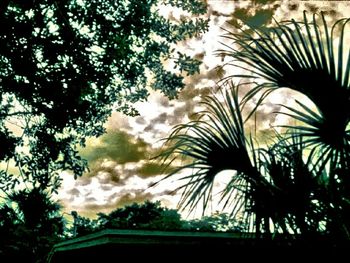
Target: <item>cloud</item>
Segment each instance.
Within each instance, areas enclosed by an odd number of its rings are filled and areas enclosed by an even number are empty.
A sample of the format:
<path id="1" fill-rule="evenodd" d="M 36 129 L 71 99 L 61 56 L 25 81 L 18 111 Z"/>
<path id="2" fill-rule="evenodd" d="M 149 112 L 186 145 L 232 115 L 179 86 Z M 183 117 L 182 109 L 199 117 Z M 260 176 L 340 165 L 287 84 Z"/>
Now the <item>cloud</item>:
<path id="1" fill-rule="evenodd" d="M 128 116 L 125 115 L 119 112 L 113 112 L 111 116 L 108 120 L 106 126 L 107 124 L 107 130 L 115 130 L 128 131 L 132 129 L 132 127 L 130 124 Z"/>
<path id="2" fill-rule="evenodd" d="M 67 192 L 67 193 L 73 196 L 77 196 L 81 193 L 80 192 L 78 189 L 74 188 L 70 190 Z"/>
<path id="3" fill-rule="evenodd" d="M 98 212 L 108 213 L 114 209 L 136 202 L 140 203 L 146 200 L 156 201 L 157 200 L 163 201 L 164 200 L 167 205 L 171 205 L 171 201 L 174 199 L 173 185 L 159 185 L 149 188 L 156 181 L 160 178 L 141 178 L 137 176 L 132 176 L 125 180 L 125 185 L 113 185 L 106 181 L 100 180 L 97 178 L 93 178 L 90 185 L 83 186 L 79 185 L 79 179 L 75 181 L 75 185 L 71 185 L 69 189 L 65 189 L 64 194 L 61 195 L 60 199 L 64 207 L 67 212 L 73 211 L 78 211 L 82 216 L 95 217 Z M 176 204 L 172 204 L 174 208 Z"/>
<path id="4" fill-rule="evenodd" d="M 162 125 L 167 122 L 168 114 L 163 112 L 163 114 L 158 114 L 151 118 L 147 115 L 131 119 L 126 122 L 122 123 L 122 127 L 118 128 L 116 123 L 112 121 L 107 124 L 107 133 L 98 138 L 92 138 L 87 141 L 86 148 L 80 150 L 81 155 L 88 160 L 90 171 L 86 173 L 75 181 L 64 184 L 62 188 L 62 194 L 60 198 L 64 205 L 66 211 L 76 210 L 83 215 L 91 217 L 95 216 L 99 212 L 106 212 L 133 202 L 141 202 L 147 200 L 155 200 L 162 199 L 158 193 L 165 194 L 167 189 L 155 190 L 148 191 L 149 186 L 155 183 L 163 172 L 167 172 L 170 168 L 165 171 L 161 164 L 156 161 L 150 160 L 150 157 L 157 155 L 160 149 L 142 139 L 138 135 L 134 128 L 128 131 L 123 128 L 133 125 L 140 125 L 137 127 L 144 127 L 152 122 L 155 125 Z M 156 126 L 149 131 L 155 133 Z M 169 102 L 170 107 L 176 107 Z M 69 177 L 66 175 L 64 179 Z"/>
<path id="5" fill-rule="evenodd" d="M 146 119 L 145 121 L 144 117 L 137 117 L 136 119 L 136 123 L 142 125 L 146 124 Z"/>
<path id="6" fill-rule="evenodd" d="M 157 176 L 161 174 L 168 174 L 174 168 L 170 167 L 165 167 L 161 164 L 158 162 L 150 162 L 152 161 L 144 163 L 140 168 L 139 167 L 136 171 L 137 175 L 142 178 L 146 178 L 154 176 Z"/>
<path id="7" fill-rule="evenodd" d="M 121 195 L 118 195 L 118 198 L 114 205 L 116 207 L 121 207 L 134 203 L 134 202 L 139 203 L 144 202 L 144 201 L 153 199 L 153 195 L 149 193 L 142 190 L 138 190 L 131 192 L 127 192 Z"/>
<path id="8" fill-rule="evenodd" d="M 119 165 L 115 162 L 110 160 L 104 159 L 106 160 L 100 160 L 93 162 L 89 165 L 89 172 L 85 174 L 81 177 L 79 181 L 79 185 L 83 184 L 80 184 L 80 180 L 86 180 L 86 178 L 90 178 L 90 181 L 84 184 L 84 185 L 91 184 L 91 177 L 92 178 L 96 178 L 100 183 L 104 184 L 108 183 L 114 185 L 122 185 L 124 184 L 124 180 L 129 176 L 126 169 L 124 169 L 124 165 Z"/>
<path id="9" fill-rule="evenodd" d="M 95 217 L 99 213 L 109 213 L 114 210 L 136 202 L 137 203 L 142 203 L 148 200 L 153 200 L 153 195 L 149 193 L 145 192 L 141 190 L 129 192 L 124 191 L 124 192 L 112 195 L 104 204 L 98 204 L 92 197 L 91 200 L 93 202 L 89 202 L 89 198 L 87 198 L 85 203 L 80 207 L 79 207 L 78 211 L 81 215 L 91 217 Z"/>
<path id="10" fill-rule="evenodd" d="M 142 139 L 136 138 L 127 133 L 123 131 L 117 130 L 109 131 L 103 135 L 99 138 L 94 140 L 93 145 L 89 145 L 85 148 L 80 151 L 81 155 L 91 163 L 93 163 L 99 160 L 113 160 L 119 164 L 123 164 L 131 162 L 136 162 L 146 158 L 148 145 Z"/>

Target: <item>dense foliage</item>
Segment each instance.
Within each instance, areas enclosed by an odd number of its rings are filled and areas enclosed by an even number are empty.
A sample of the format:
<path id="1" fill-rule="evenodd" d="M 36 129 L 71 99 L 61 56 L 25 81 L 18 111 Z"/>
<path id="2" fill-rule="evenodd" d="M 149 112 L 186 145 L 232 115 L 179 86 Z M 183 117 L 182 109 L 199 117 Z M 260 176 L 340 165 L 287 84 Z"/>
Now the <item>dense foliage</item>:
<path id="1" fill-rule="evenodd" d="M 161 206 L 160 201 L 154 202 L 147 201 L 141 204 L 133 203 L 122 208 L 118 208 L 107 214 L 99 213 L 97 219 L 93 220 L 79 215 L 75 212 L 73 212 L 74 222 L 73 226 L 69 231 L 69 236 L 81 236 L 101 230 L 106 229 L 137 229 L 150 230 L 173 231 L 202 231 L 213 232 L 217 231 L 224 232 L 241 232 L 243 229 L 243 222 L 241 221 L 230 218 L 229 215 L 217 213 L 211 216 L 207 216 L 199 219 L 187 220 L 182 219 L 177 210 L 168 208 Z"/>
<path id="2" fill-rule="evenodd" d="M 2 145 L 0 151 L 0 161 L 8 162 L 0 172 L 0 187 L 4 192 L 14 188 L 20 178 L 35 187 L 57 189 L 59 182 L 56 172 L 66 169 L 72 170 L 77 177 L 85 171 L 86 163 L 78 154 L 77 145 L 84 145 L 85 138 L 89 136 L 100 136 L 103 132 L 103 125 L 113 109 L 132 115 L 138 114 L 131 105 L 138 101 L 146 100 L 150 88 L 160 91 L 170 98 L 175 98 L 178 91 L 185 87 L 182 81 L 184 75 L 198 72 L 199 62 L 176 50 L 176 43 L 198 35 L 207 29 L 207 21 L 200 16 L 206 13 L 206 6 L 200 1 L 149 0 L 145 1 L 131 0 L 90 0 L 65 0 L 15 1 L 5 0 L 0 2 L 0 92 L 1 96 L 0 113 L 0 138 Z M 163 6 L 171 8 L 177 7 L 190 14 L 179 21 L 161 16 L 157 10 Z M 177 71 L 171 71 L 164 66 L 166 61 L 172 61 L 177 67 Z M 16 167 L 12 172 L 8 167 Z"/>
<path id="3" fill-rule="evenodd" d="M 304 12 L 304 19 L 300 21 L 291 20 L 280 23 L 273 27 L 263 28 L 245 26 L 240 33 L 228 32 L 227 38 L 233 42 L 219 53 L 232 59 L 224 67 L 232 66 L 243 73 L 235 73 L 223 80 L 222 96 L 209 97 L 203 102 L 206 109 L 200 115 L 199 120 L 176 127 L 168 139 L 170 148 L 160 156 L 167 163 L 173 163 L 177 157 L 191 159 L 173 172 L 168 177 L 185 169 L 192 169 L 193 173 L 182 178 L 187 181 L 180 189 L 184 189 L 181 204 L 192 209 L 202 203 L 204 211 L 209 205 L 216 176 L 223 170 L 231 170 L 232 177 L 222 194 L 222 200 L 226 206 L 232 205 L 232 216 L 244 214 L 247 230 L 255 230 L 259 236 L 262 232 L 266 237 L 282 232 L 286 237 L 290 234 L 304 238 L 324 235 L 332 239 L 335 243 L 350 239 L 350 128 L 350 64 L 349 47 L 346 43 L 349 19 L 341 19 L 329 27 L 323 14 L 315 15 L 310 19 Z M 247 130 L 249 122 L 269 95 L 276 90 L 283 88 L 289 88 L 305 96 L 313 103 L 311 107 L 303 101 L 295 100 L 295 106 L 281 105 L 281 114 L 291 117 L 292 121 L 279 128 L 283 128 L 279 134 L 272 126 L 272 140 L 268 141 L 266 148 L 257 144 L 256 131 Z M 237 78 L 244 80 L 237 86 L 231 84 L 231 80 Z"/>
<path id="4" fill-rule="evenodd" d="M 53 245 L 61 240 L 64 235 L 65 223 L 60 210 L 60 206 L 50 198 L 48 194 L 39 189 L 35 189 L 31 191 L 25 190 L 14 192 L 8 197 L 7 202 L 0 207 L 0 262 L 6 262 L 10 261 L 17 262 L 31 262 L 42 263 L 46 262 L 46 257 Z"/>

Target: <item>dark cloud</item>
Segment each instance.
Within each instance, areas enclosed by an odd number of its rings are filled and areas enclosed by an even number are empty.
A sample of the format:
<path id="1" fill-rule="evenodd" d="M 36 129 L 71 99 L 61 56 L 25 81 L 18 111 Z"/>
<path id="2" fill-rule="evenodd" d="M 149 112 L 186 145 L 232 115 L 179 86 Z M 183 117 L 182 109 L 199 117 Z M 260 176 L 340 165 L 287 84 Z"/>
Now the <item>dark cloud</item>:
<path id="1" fill-rule="evenodd" d="M 299 3 L 295 2 L 292 2 L 288 4 L 288 8 L 290 11 L 294 11 L 299 9 Z"/>
<path id="2" fill-rule="evenodd" d="M 316 4 L 310 3 L 306 3 L 305 6 L 307 11 L 310 11 L 312 13 L 316 13 L 320 11 L 320 6 L 319 6 Z"/>
<path id="3" fill-rule="evenodd" d="M 206 54 L 206 52 L 201 52 L 199 53 L 195 55 L 194 54 L 194 59 L 196 59 L 202 61 L 204 58 Z"/>
<path id="4" fill-rule="evenodd" d="M 268 10 L 256 10 L 254 14 L 253 14 L 249 11 L 252 9 L 240 9 L 236 11 L 235 12 L 235 16 L 240 19 L 246 24 L 252 27 L 262 27 L 266 25 L 271 22 L 274 12 L 274 10 L 266 9 Z"/>
<path id="5" fill-rule="evenodd" d="M 84 176 L 78 178 L 77 181 L 78 182 L 80 186 L 85 186 L 90 184 L 91 182 L 91 178 L 87 176 L 84 175 Z"/>
<path id="6" fill-rule="evenodd" d="M 158 98 L 158 104 L 159 102 L 160 106 L 165 107 L 169 107 L 170 105 L 169 99 L 168 98 L 164 96 L 160 96 L 159 100 Z"/>
<path id="7" fill-rule="evenodd" d="M 74 202 L 75 199 L 80 197 L 83 194 L 78 190 L 80 189 L 74 188 L 69 188 L 71 189 L 67 190 L 65 194 L 66 196 L 61 200 L 63 204 L 69 204 L 73 202 Z"/>
<path id="8" fill-rule="evenodd" d="M 209 95 L 213 91 L 213 87 L 195 88 L 187 87 L 180 93 L 179 97 L 179 101 L 184 103 L 182 105 L 175 108 L 172 114 L 167 115 L 167 123 L 172 126 L 176 125 L 183 122 L 184 117 L 189 117 L 187 118 L 192 119 L 196 111 L 195 107 L 200 105 L 200 101 L 202 101 L 204 97 Z"/>
<path id="9" fill-rule="evenodd" d="M 311 1 L 309 2 L 305 2 L 305 6 L 302 8 L 311 14 L 324 12 L 325 16 L 330 17 L 334 20 L 339 19 L 342 17 L 342 12 L 340 11 L 338 11 L 337 4 L 333 3 L 329 5 L 320 5 Z M 319 15 L 318 19 L 321 20 L 318 22 L 321 22 L 322 19 Z M 350 4 L 347 0 L 349 6 L 346 8 L 350 8 Z M 339 2 L 341 1 L 336 1 Z"/>
<path id="10" fill-rule="evenodd" d="M 135 122 L 138 124 L 139 124 L 143 125 L 147 123 L 144 117 L 137 117 Z"/>
<path id="11" fill-rule="evenodd" d="M 109 197 L 107 202 L 104 204 L 99 204 L 93 201 L 94 202 L 88 203 L 88 202 L 83 205 L 82 210 L 83 211 L 89 211 L 90 215 L 92 213 L 105 212 L 109 212 L 115 209 L 129 205 L 135 202 L 137 203 L 141 203 L 147 200 L 153 200 L 154 196 L 150 193 L 146 192 L 143 190 L 133 190 L 131 191 L 123 191 L 122 193 L 114 194 Z"/>
<path id="12" fill-rule="evenodd" d="M 92 163 L 98 160 L 102 160 L 106 159 L 115 161 L 119 164 L 123 164 L 131 162 L 137 162 L 147 157 L 147 152 L 148 144 L 140 138 L 136 138 L 126 132 L 122 131 L 114 130 L 116 131 L 109 131 L 103 135 L 99 139 L 99 144 L 93 147 L 89 146 L 81 150 L 81 155 L 91 163 Z"/>
<path id="13" fill-rule="evenodd" d="M 171 127 L 183 122 L 184 118 L 187 117 L 191 118 L 194 112 L 195 107 L 202 98 L 207 95 L 211 93 L 211 88 L 207 87 L 201 87 L 197 88 L 192 85 L 187 85 L 180 93 L 177 102 L 181 102 L 172 104 L 167 100 L 162 99 L 158 99 L 157 102 L 161 106 L 168 105 L 166 112 L 162 112 L 156 117 L 152 119 L 147 122 L 148 123 L 143 130 L 145 132 L 149 132 L 155 134 L 155 137 L 159 138 L 163 138 L 167 136 L 164 132 L 157 127 L 158 124 L 164 124 Z M 214 74 L 213 73 L 209 73 L 209 76 Z M 169 110 L 171 107 L 173 110 Z M 196 82 L 196 80 L 193 81 Z"/>
<path id="14" fill-rule="evenodd" d="M 153 123 L 148 125 L 144 128 L 144 132 L 148 132 L 155 131 L 154 125 L 155 126 Z"/>
<path id="15" fill-rule="evenodd" d="M 225 14 L 216 10 L 213 10 L 211 7 L 209 10 L 209 15 L 215 19 L 218 17 L 230 17 L 230 14 Z"/>
<path id="16" fill-rule="evenodd" d="M 151 200 L 154 196 L 150 193 L 146 192 L 142 190 L 138 190 L 131 193 L 125 193 L 124 195 L 120 196 L 116 203 L 115 204 L 116 207 L 122 207 L 128 205 L 129 205 L 135 202 L 137 203 L 141 203 L 147 200 Z"/>
<path id="17" fill-rule="evenodd" d="M 166 122 L 168 118 L 168 114 L 166 113 L 161 113 L 160 115 L 152 120 L 152 123 L 158 124 L 160 123 L 162 124 Z"/>
<path id="18" fill-rule="evenodd" d="M 244 0 L 244 7 L 242 7 L 242 2 L 241 4 L 238 0 L 235 4 L 234 12 L 232 13 L 231 18 L 228 23 L 235 28 L 241 28 L 242 23 L 255 27 L 262 27 L 267 25 L 271 22 L 275 12 L 280 6 L 281 2 L 280 1 L 262 0 L 259 1 L 249 1 L 248 5 Z"/>
<path id="19" fill-rule="evenodd" d="M 81 194 L 79 190 L 75 188 L 72 189 L 68 191 L 67 190 L 67 194 L 73 197 L 77 197 L 81 195 L 79 194 Z"/>
<path id="20" fill-rule="evenodd" d="M 86 197 L 85 200 L 86 203 L 92 203 L 97 201 L 98 200 L 94 197 L 89 196 L 91 197 Z"/>
<path id="21" fill-rule="evenodd" d="M 172 127 L 180 123 L 182 123 L 185 117 L 189 117 L 189 118 L 193 115 L 195 107 L 202 98 L 207 95 L 211 92 L 211 88 L 206 87 L 202 88 L 196 88 L 193 86 L 188 86 L 182 90 L 179 96 L 177 101 L 180 102 L 172 107 L 173 111 L 162 112 L 156 117 L 150 120 L 148 124 L 144 129 L 145 132 L 154 132 L 154 134 L 158 134 L 157 138 L 163 138 L 159 136 L 164 134 L 157 128 L 157 124 L 165 124 L 168 126 Z M 166 136 L 166 134 L 163 135 Z"/>
<path id="22" fill-rule="evenodd" d="M 106 185 L 105 183 L 105 185 L 101 185 L 100 189 L 101 187 L 101 190 L 105 191 L 109 191 L 113 189 L 113 186 L 110 184 Z"/>
<path id="23" fill-rule="evenodd" d="M 120 165 L 113 161 L 107 161 L 105 162 L 101 161 L 97 161 L 91 165 L 90 172 L 86 173 L 82 178 L 87 177 L 92 178 L 96 178 L 101 185 L 108 185 L 108 187 L 113 186 L 122 186 L 126 184 L 129 177 L 134 176 L 138 169 L 136 164 L 131 167 L 127 167 L 124 165 Z M 81 185 L 79 180 L 78 180 L 76 184 Z"/>
<path id="24" fill-rule="evenodd" d="M 150 121 L 148 125 L 144 128 L 144 132 L 151 132 L 155 134 L 159 139 L 161 134 L 165 136 L 164 132 L 155 127 L 158 125 L 156 124 L 165 124 L 171 126 L 175 125 L 181 122 L 185 115 L 185 112 L 182 114 L 181 115 L 176 112 L 178 108 L 175 108 L 174 113 L 162 113 L 158 116 Z"/>
<path id="25" fill-rule="evenodd" d="M 211 89 L 207 87 L 203 88 L 186 88 L 181 92 L 179 96 L 179 100 L 185 102 L 193 102 L 193 101 L 196 97 L 201 98 L 210 94 Z"/>
<path id="26" fill-rule="evenodd" d="M 176 190 L 165 190 L 165 191 L 158 193 L 159 198 L 160 197 L 165 196 L 174 196 L 178 194 Z"/>
<path id="27" fill-rule="evenodd" d="M 142 178 L 146 178 L 156 176 L 162 174 L 166 174 L 170 172 L 174 168 L 170 167 L 164 167 L 162 164 L 155 161 L 153 162 L 148 162 L 144 164 L 139 168 L 136 171 L 137 175 Z"/>
<path id="28" fill-rule="evenodd" d="M 121 177 L 119 173 L 115 167 L 101 167 L 99 172 L 97 174 L 98 179 L 101 184 L 109 184 L 107 183 L 116 184 L 120 184 L 121 182 Z"/>
<path id="29" fill-rule="evenodd" d="M 196 90 L 205 88 L 209 88 L 207 83 L 211 80 L 215 82 L 214 83 L 218 81 L 224 76 L 225 72 L 223 68 L 218 66 L 212 69 L 207 69 L 206 71 L 187 78 L 185 79 L 186 87 L 179 95 L 181 100 L 181 95 L 185 92 L 186 94 L 186 90 Z"/>

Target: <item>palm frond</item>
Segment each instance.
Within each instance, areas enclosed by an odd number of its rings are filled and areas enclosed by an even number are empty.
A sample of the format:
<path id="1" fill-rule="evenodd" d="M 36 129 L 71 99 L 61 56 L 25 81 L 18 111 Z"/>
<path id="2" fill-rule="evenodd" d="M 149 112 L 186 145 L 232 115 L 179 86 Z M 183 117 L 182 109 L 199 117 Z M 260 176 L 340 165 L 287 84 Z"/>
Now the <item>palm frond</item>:
<path id="1" fill-rule="evenodd" d="M 207 209 L 211 199 L 214 181 L 217 174 L 224 170 L 235 170 L 242 174 L 248 174 L 255 170 L 250 161 L 249 152 L 247 148 L 242 116 L 240 110 L 240 104 L 238 100 L 238 91 L 235 87 L 222 92 L 221 97 L 206 97 L 202 104 L 206 107 L 199 115 L 199 120 L 177 126 L 166 140 L 167 149 L 158 156 L 166 165 L 173 164 L 180 159 L 186 159 L 187 161 L 165 177 L 166 179 L 180 173 L 185 170 L 192 170 L 191 174 L 182 176 L 184 184 L 178 188 L 182 191 L 180 206 L 184 209 L 188 208 L 192 212 L 201 201 L 203 206 L 203 212 Z"/>
<path id="2" fill-rule="evenodd" d="M 308 131 L 307 136 L 318 137 L 322 147 L 326 145 L 338 150 L 348 143 L 348 133 L 346 129 L 350 121 L 350 72 L 350 52 L 344 46 L 346 27 L 350 19 L 341 19 L 334 23 L 329 29 L 323 13 L 320 14 L 321 22 L 317 22 L 317 15 L 313 15 L 311 23 L 305 12 L 303 22 L 292 20 L 287 23 L 275 23 L 278 25 L 267 30 L 251 28 L 255 34 L 241 34 L 233 33 L 227 35 L 240 49 L 231 48 L 223 54 L 234 58 L 229 64 L 243 68 L 249 72 L 244 76 L 248 78 L 257 78 L 264 81 L 250 90 L 246 96 L 246 101 L 264 89 L 272 91 L 278 88 L 288 87 L 305 95 L 314 103 L 318 112 L 318 118 L 311 110 L 307 110 L 305 114 L 293 109 L 293 117 L 315 128 Z M 348 54 L 346 64 L 344 67 L 344 56 Z M 339 29 L 339 38 L 335 33 Z M 244 77 L 241 73 L 238 78 Z M 232 74 L 231 78 L 236 76 Z"/>

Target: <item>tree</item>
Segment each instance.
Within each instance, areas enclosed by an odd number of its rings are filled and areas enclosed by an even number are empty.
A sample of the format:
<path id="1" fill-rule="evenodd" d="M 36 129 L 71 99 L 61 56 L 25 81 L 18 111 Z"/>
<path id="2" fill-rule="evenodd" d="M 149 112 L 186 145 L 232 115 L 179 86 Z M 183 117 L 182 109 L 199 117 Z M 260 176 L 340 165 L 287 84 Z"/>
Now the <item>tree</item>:
<path id="1" fill-rule="evenodd" d="M 349 201 L 350 189 L 349 179 L 350 169 L 349 163 L 350 157 L 350 57 L 345 57 L 349 52 L 344 42 L 346 26 L 350 19 L 341 19 L 329 27 L 323 14 L 315 15 L 310 19 L 305 12 L 303 21 L 287 21 L 268 28 L 251 27 L 240 33 L 228 32 L 227 37 L 234 43 L 219 53 L 233 58 L 229 64 L 244 69 L 246 73 L 233 75 L 223 80 L 222 94 L 225 102 L 219 97 L 207 97 L 204 104 L 206 108 L 199 116 L 199 120 L 177 126 L 168 138 L 169 148 L 160 156 L 168 165 L 179 157 L 186 157 L 189 161 L 172 172 L 167 177 L 187 168 L 192 168 L 193 174 L 185 177 L 187 181 L 180 189 L 184 189 L 181 204 L 192 209 L 203 201 L 203 210 L 208 207 L 215 177 L 221 170 L 233 170 L 231 179 L 223 193 L 222 201 L 226 204 L 233 204 L 232 215 L 243 214 L 247 221 L 247 232 L 254 229 L 259 236 L 261 232 L 268 236 L 272 233 L 278 233 L 299 235 L 303 238 L 325 235 L 335 242 L 350 239 Z M 285 132 L 275 134 L 275 138 L 265 147 L 258 147 L 253 132 L 246 131 L 247 120 L 252 117 L 266 97 L 272 92 L 282 88 L 289 88 L 306 96 L 314 103 L 314 108 L 307 107 L 302 101 L 296 101 L 296 107 L 283 106 L 284 111 L 279 113 L 286 115 L 295 120 L 296 125 L 289 124 L 284 126 Z M 229 84 L 233 77 L 247 79 L 249 83 L 236 85 Z M 243 85 L 248 85 L 251 89 L 240 99 L 239 92 Z M 248 112 L 249 105 L 255 98 L 258 103 Z"/>
<path id="2" fill-rule="evenodd" d="M 182 224 L 180 214 L 175 210 L 162 207 L 160 201 L 154 202 L 146 201 L 142 204 L 134 203 L 125 207 L 116 209 L 107 215 L 100 213 L 99 215 L 99 219 L 103 228 L 133 229 L 146 229 L 153 230 L 151 229 L 162 230 L 176 230 L 180 229 Z"/>
<path id="3" fill-rule="evenodd" d="M 23 177 L 16 176 L 7 169 L 1 171 L 0 184 L 3 191 L 13 189 L 20 179 L 35 187 L 57 189 L 59 183 L 58 170 L 73 170 L 75 177 L 80 175 L 86 170 L 86 163 L 77 152 L 77 145 L 84 145 L 86 136 L 100 136 L 103 132 L 103 125 L 112 110 L 116 109 L 130 115 L 138 114 L 131 104 L 147 99 L 149 87 L 159 90 L 170 98 L 175 98 L 177 93 L 184 85 L 182 81 L 184 74 L 193 74 L 198 72 L 200 62 L 174 50 L 175 44 L 204 32 L 207 28 L 207 21 L 200 16 L 206 12 L 206 6 L 200 1 L 155 0 L 139 1 L 110 0 L 106 1 L 96 0 L 88 1 L 70 0 L 6 1 L 0 2 L 0 90 L 1 94 L 0 117 L 0 138 L 2 145 L 0 152 L 0 159 L 17 167 L 17 173 Z M 157 10 L 161 5 L 177 7 L 190 13 L 192 17 L 174 21 L 159 15 Z M 165 67 L 163 61 L 173 61 L 177 66 L 178 72 L 169 71 Z"/>
<path id="4" fill-rule="evenodd" d="M 198 219 L 189 220 L 183 222 L 183 229 L 186 230 L 191 231 L 214 232 L 229 232 L 238 233 L 243 232 L 245 227 L 244 222 L 231 217 L 228 213 L 219 213 L 218 211 L 213 214 L 209 216 L 204 216 Z"/>
<path id="5" fill-rule="evenodd" d="M 112 210 L 109 214 L 99 213 L 97 219 L 92 220 L 88 218 L 78 215 L 78 213 L 74 211 L 72 213 L 74 220 L 73 228 L 70 229 L 71 234 L 68 236 L 81 236 L 99 231 L 105 229 L 151 230 L 166 231 L 194 231 L 217 232 L 241 232 L 243 229 L 243 221 L 230 218 L 230 216 L 224 213 L 217 212 L 210 216 L 206 216 L 199 219 L 188 220 L 184 220 L 176 209 L 170 209 L 163 206 L 162 207 L 159 201 L 154 202 L 146 201 L 140 204 L 136 203 Z"/>
<path id="6" fill-rule="evenodd" d="M 1 261 L 6 262 L 10 260 L 21 262 L 24 260 L 28 262 L 46 262 L 46 257 L 53 245 L 63 237 L 64 231 L 64 221 L 60 212 L 60 208 L 59 204 L 51 200 L 48 194 L 39 189 L 33 189 L 29 191 L 25 190 L 15 192 L 9 195 L 7 202 L 0 207 L 0 231 L 1 235 L 0 242 L 1 247 L 0 252 L 0 257 Z"/>

